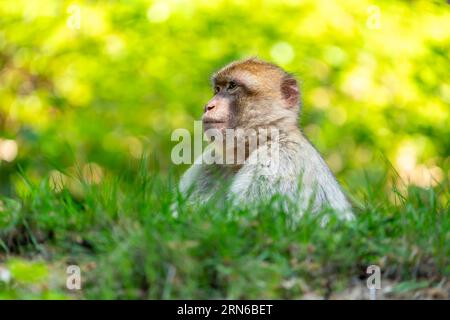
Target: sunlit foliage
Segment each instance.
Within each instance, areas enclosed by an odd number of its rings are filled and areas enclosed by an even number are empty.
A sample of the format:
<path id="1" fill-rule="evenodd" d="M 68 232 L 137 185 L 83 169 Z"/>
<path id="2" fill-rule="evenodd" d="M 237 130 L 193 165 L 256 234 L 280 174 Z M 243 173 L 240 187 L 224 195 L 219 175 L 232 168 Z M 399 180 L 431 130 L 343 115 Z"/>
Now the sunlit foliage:
<path id="1" fill-rule="evenodd" d="M 0 191 L 10 194 L 25 192 L 17 172 L 18 167 L 31 179 L 37 181 L 52 174 L 62 178 L 62 172 L 94 167 L 101 174 L 117 171 L 121 165 L 146 153 L 158 160 L 163 171 L 170 165 L 171 130 L 182 127 L 192 130 L 193 120 L 199 118 L 203 106 L 210 95 L 209 74 L 231 60 L 255 55 L 277 63 L 297 75 L 302 87 L 302 126 L 339 178 L 357 187 L 363 170 L 378 170 L 380 155 L 387 158 L 407 181 L 423 186 L 442 181 L 447 174 L 450 149 L 449 111 L 450 97 L 449 69 L 450 33 L 450 10 L 446 1 L 275 1 L 191 1 L 183 0 L 161 1 L 101 1 L 18 0 L 0 2 Z"/>

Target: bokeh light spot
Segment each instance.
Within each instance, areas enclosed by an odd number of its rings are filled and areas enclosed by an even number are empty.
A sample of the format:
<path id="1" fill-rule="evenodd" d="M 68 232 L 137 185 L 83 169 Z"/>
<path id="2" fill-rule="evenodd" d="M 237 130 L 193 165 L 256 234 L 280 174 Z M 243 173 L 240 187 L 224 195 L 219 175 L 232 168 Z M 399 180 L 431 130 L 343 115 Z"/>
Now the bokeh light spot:
<path id="1" fill-rule="evenodd" d="M 0 160 L 4 160 L 8 162 L 12 162 L 17 156 L 18 152 L 18 146 L 16 141 L 7 139 L 3 140 L 0 139 Z"/>
<path id="2" fill-rule="evenodd" d="M 155 23 L 160 23 L 165 21 L 169 18 L 171 13 L 170 7 L 167 3 L 161 2 L 159 2 L 154 4 L 148 9 L 147 13 L 147 17 L 150 22 Z"/>
<path id="3" fill-rule="evenodd" d="M 291 45 L 287 42 L 279 42 L 272 46 L 270 53 L 275 62 L 281 65 L 284 65 L 290 63 L 294 58 L 295 54 L 294 50 Z"/>

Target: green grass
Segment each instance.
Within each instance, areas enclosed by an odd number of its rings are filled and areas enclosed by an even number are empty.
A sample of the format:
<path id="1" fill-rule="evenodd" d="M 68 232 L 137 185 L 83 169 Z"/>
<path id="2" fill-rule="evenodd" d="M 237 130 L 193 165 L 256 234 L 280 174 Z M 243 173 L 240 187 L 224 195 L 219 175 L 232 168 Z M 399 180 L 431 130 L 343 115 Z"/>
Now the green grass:
<path id="1" fill-rule="evenodd" d="M 351 222 L 341 222 L 331 213 L 307 214 L 297 223 L 290 212 L 283 212 L 276 199 L 258 207 L 242 209 L 229 207 L 218 202 L 201 205 L 188 205 L 174 190 L 176 179 L 155 172 L 159 171 L 142 165 L 140 169 L 124 171 L 120 177 L 107 175 L 100 185 L 81 184 L 77 196 L 65 188 L 60 192 L 53 192 L 47 180 L 35 185 L 23 178 L 28 190 L 20 199 L 0 198 L 0 270 L 9 270 L 12 278 L 8 282 L 0 280 L 0 298 L 89 298 L 106 299 L 238 298 L 249 299 L 266 298 L 299 299 L 309 292 L 326 298 L 347 288 L 354 281 L 365 281 L 367 265 L 376 264 L 382 268 L 383 281 L 389 279 L 401 285 L 402 292 L 411 288 L 439 286 L 450 274 L 449 264 L 450 250 L 450 219 L 448 207 L 448 182 L 429 189 L 410 187 L 400 195 L 398 191 L 396 203 L 387 199 L 386 179 L 368 180 L 366 189 L 357 193 L 356 219 Z M 79 264 L 82 270 L 83 288 L 80 292 L 72 293 L 65 289 L 65 267 L 70 264 Z M 325 227 L 319 227 L 322 214 L 328 214 L 332 217 Z M 177 218 L 173 214 L 171 204 L 175 201 L 180 209 Z"/>

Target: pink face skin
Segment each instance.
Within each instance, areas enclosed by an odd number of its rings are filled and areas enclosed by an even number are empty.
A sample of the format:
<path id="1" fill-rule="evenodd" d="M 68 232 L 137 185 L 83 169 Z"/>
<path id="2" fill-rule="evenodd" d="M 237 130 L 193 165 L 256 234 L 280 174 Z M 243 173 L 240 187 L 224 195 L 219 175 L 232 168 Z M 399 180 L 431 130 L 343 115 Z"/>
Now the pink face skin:
<path id="1" fill-rule="evenodd" d="M 204 131 L 210 130 L 211 129 L 218 130 L 224 133 L 225 129 L 233 127 L 232 118 L 233 120 L 232 110 L 241 87 L 236 81 L 230 80 L 219 82 L 215 82 L 214 87 L 214 96 L 207 104 L 204 109 L 204 113 L 202 118 Z"/>
<path id="2" fill-rule="evenodd" d="M 205 110 L 202 118 L 204 130 L 215 129 L 222 131 L 228 127 L 228 123 L 230 108 L 230 102 L 228 98 L 223 96 L 215 95 L 208 103 L 205 107 Z"/>

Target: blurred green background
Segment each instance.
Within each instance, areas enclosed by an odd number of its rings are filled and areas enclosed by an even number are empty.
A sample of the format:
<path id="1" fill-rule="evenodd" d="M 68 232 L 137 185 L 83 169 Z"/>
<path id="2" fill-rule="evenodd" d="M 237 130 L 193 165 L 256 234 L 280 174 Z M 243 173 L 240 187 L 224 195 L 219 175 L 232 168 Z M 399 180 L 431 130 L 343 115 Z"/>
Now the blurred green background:
<path id="1" fill-rule="evenodd" d="M 0 194 L 23 196 L 27 191 L 18 171 L 34 182 L 51 175 L 54 181 L 67 182 L 65 175 L 78 170 L 97 183 L 107 174 L 114 174 L 146 153 L 159 163 L 158 172 L 165 172 L 171 167 L 170 150 L 176 143 L 169 140 L 174 128 L 193 128 L 193 120 L 200 118 L 203 106 L 211 95 L 209 77 L 211 73 L 232 60 L 255 55 L 276 63 L 297 75 L 301 84 L 303 106 L 301 124 L 310 139 L 324 155 L 328 163 L 339 178 L 357 188 L 364 171 L 380 171 L 383 156 L 387 158 L 405 180 L 420 186 L 439 183 L 448 177 L 450 146 L 449 114 L 450 94 L 450 7 L 445 1 L 253 1 L 139 1 L 108 1 L 17 0 L 0 2 Z M 174 169 L 179 174 L 185 167 L 178 167 Z"/>

